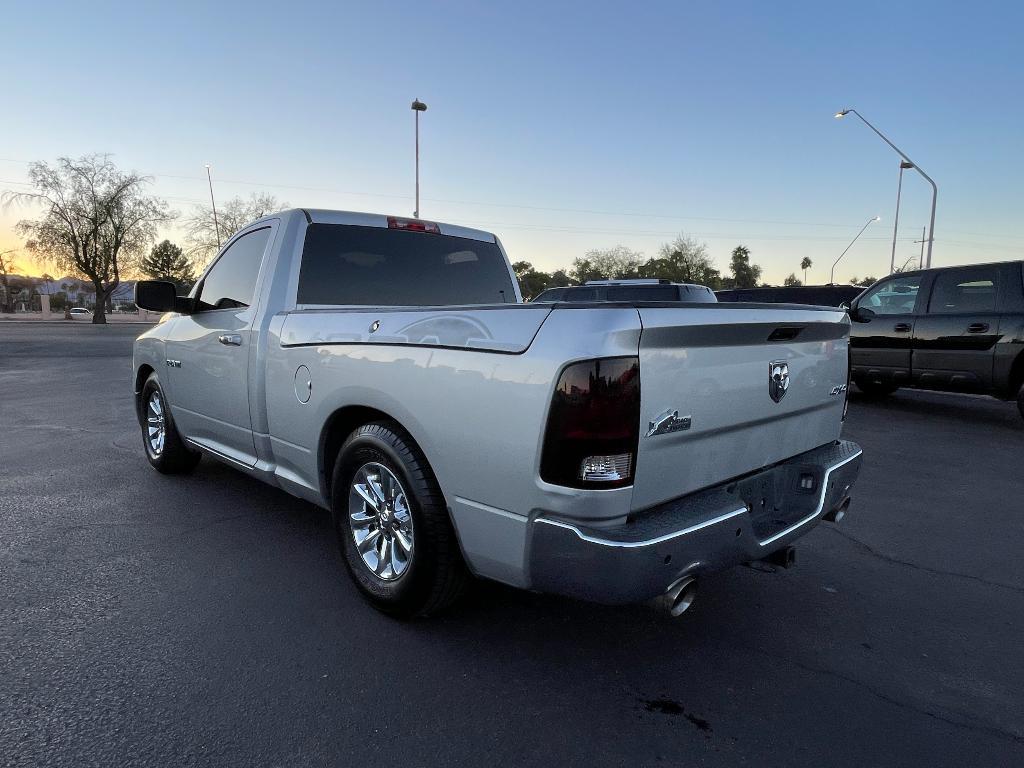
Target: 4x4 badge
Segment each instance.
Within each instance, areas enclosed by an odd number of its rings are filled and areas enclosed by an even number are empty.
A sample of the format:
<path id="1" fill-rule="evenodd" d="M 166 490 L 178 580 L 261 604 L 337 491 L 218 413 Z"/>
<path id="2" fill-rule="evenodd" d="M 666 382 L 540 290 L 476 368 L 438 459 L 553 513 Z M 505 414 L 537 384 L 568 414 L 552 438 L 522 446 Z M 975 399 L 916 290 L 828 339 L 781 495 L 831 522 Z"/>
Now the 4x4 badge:
<path id="1" fill-rule="evenodd" d="M 788 362 L 784 361 L 774 361 L 769 363 L 769 376 L 768 383 L 769 393 L 772 400 L 777 403 L 781 401 L 786 394 L 788 390 L 790 382 Z"/>

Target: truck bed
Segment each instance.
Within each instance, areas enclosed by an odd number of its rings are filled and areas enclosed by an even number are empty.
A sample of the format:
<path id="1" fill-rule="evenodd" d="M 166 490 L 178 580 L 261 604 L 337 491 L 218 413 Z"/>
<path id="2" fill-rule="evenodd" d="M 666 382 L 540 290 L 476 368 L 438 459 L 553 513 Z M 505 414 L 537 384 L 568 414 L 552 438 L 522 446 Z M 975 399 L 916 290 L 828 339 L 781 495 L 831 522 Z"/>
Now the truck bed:
<path id="1" fill-rule="evenodd" d="M 846 391 L 835 391 L 846 384 L 848 320 L 844 311 L 835 308 L 777 304 L 724 304 L 656 302 L 608 302 L 392 308 L 363 307 L 295 310 L 284 315 L 279 338 L 283 347 L 351 345 L 433 347 L 527 356 L 535 339 L 547 331 L 561 334 L 562 323 L 548 323 L 549 317 L 572 318 L 569 326 L 583 328 L 582 316 L 594 321 L 610 312 L 637 314 L 642 402 L 641 435 L 632 500 L 636 511 L 753 471 L 838 439 Z M 769 363 L 785 362 L 791 386 L 779 403 L 769 397 Z M 689 427 L 671 433 L 647 436 L 651 425 L 670 411 L 689 421 Z"/>

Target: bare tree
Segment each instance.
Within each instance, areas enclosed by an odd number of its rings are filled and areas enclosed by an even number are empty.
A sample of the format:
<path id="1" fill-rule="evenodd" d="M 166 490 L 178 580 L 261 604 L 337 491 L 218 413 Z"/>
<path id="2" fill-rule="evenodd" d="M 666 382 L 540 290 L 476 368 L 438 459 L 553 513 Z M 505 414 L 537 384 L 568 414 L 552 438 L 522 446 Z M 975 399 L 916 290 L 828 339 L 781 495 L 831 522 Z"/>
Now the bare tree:
<path id="1" fill-rule="evenodd" d="M 186 239 L 188 246 L 187 253 L 197 267 L 203 267 L 218 251 L 223 243 L 230 239 L 231 235 L 252 222 L 266 215 L 288 208 L 288 203 L 280 203 L 272 194 L 254 194 L 248 199 L 235 197 L 218 207 L 215 218 L 212 206 L 202 205 L 195 206 L 193 214 L 185 220 L 187 230 Z"/>
<path id="2" fill-rule="evenodd" d="M 77 159 L 62 157 L 52 166 L 45 162 L 35 162 L 29 165 L 28 175 L 33 192 L 6 192 L 5 201 L 41 205 L 44 210 L 40 219 L 19 221 L 17 229 L 28 238 L 26 248 L 42 263 L 52 261 L 61 269 L 72 270 L 87 277 L 93 284 L 96 294 L 93 323 L 106 324 L 105 307 L 109 297 L 119 285 L 122 272 L 132 269 L 138 258 L 155 237 L 157 224 L 174 218 L 164 201 L 144 193 L 150 179 L 134 172 L 126 173 L 119 170 L 107 155 L 93 154 Z"/>
<path id="3" fill-rule="evenodd" d="M 666 279 L 678 282 L 700 284 L 716 289 L 720 287 L 721 279 L 720 273 L 714 266 L 705 244 L 683 234 L 679 234 L 671 243 L 662 244 L 657 258 L 652 258 L 639 267 L 639 277 Z"/>
<path id="4" fill-rule="evenodd" d="M 570 276 L 579 283 L 597 279 L 625 279 L 638 277 L 638 272 L 642 259 L 642 253 L 634 251 L 623 245 L 619 245 L 612 248 L 590 250 L 582 257 L 578 257 L 574 260 L 572 268 L 569 272 Z"/>
<path id="5" fill-rule="evenodd" d="M 0 312 L 8 313 L 13 312 L 13 305 L 9 280 L 9 275 L 16 273 L 18 269 L 9 255 L 15 253 L 14 249 L 0 252 L 0 283 L 2 283 L 4 293 L 2 305 L 0 303 Z"/>

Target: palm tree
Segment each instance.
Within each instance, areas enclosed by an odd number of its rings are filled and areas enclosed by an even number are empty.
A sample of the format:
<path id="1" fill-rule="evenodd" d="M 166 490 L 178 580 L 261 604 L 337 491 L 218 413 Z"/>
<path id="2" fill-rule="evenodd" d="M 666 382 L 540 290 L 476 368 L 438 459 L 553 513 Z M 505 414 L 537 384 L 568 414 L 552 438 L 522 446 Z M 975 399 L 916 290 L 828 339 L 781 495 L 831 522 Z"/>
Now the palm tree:
<path id="1" fill-rule="evenodd" d="M 807 271 L 812 265 L 812 260 L 808 257 L 804 257 L 801 262 L 800 266 L 804 273 L 804 284 L 807 285 Z"/>

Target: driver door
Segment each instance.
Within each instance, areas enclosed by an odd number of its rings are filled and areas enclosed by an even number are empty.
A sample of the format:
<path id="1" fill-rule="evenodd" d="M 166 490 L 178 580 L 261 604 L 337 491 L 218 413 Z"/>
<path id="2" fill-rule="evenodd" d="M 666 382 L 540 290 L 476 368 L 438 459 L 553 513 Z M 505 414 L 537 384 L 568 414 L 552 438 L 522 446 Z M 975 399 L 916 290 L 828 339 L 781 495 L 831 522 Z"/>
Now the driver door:
<path id="1" fill-rule="evenodd" d="M 252 467 L 257 459 L 249 408 L 248 378 L 257 281 L 273 229 L 273 225 L 264 225 L 237 236 L 225 249 L 205 274 L 195 292 L 194 313 L 176 318 L 172 336 L 166 343 L 172 413 L 182 435 L 197 444 L 235 461 Z"/>
<path id="2" fill-rule="evenodd" d="M 894 275 L 878 283 L 858 298 L 851 312 L 851 361 L 853 378 L 885 384 L 902 385 L 910 383 L 913 334 L 923 274 Z"/>

